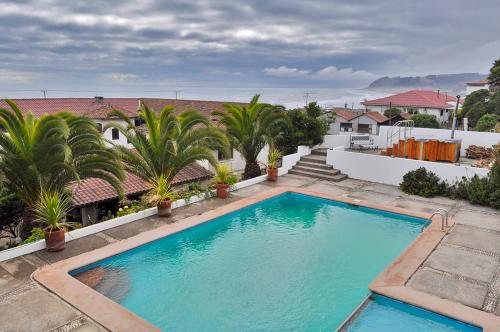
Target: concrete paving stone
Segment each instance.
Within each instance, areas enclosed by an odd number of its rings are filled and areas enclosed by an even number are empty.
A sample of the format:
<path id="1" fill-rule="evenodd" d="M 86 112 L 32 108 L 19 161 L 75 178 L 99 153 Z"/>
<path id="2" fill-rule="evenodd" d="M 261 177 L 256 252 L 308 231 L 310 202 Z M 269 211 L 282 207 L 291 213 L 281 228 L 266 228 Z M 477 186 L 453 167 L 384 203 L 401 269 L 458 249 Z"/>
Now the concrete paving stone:
<path id="1" fill-rule="evenodd" d="M 418 199 L 412 198 L 416 196 L 409 197 L 404 197 L 398 198 L 388 204 L 390 205 L 410 210 L 422 212 L 431 214 L 435 211 L 440 208 L 444 208 L 448 211 L 451 210 L 451 207 L 446 205 L 441 204 L 430 201 L 426 201 Z"/>
<path id="2" fill-rule="evenodd" d="M 464 280 L 456 279 L 431 271 L 424 269 L 417 272 L 408 285 L 414 289 L 446 299 L 458 302 L 479 309 L 481 309 L 488 290 L 486 286 L 469 282 Z"/>
<path id="3" fill-rule="evenodd" d="M 263 185 L 272 186 L 270 187 L 280 186 L 299 187 L 309 185 L 317 181 L 317 179 L 313 178 L 309 178 L 301 176 L 297 176 L 292 174 L 287 174 L 287 175 L 279 177 L 278 181 L 275 182 L 267 181 L 260 183 Z"/>
<path id="4" fill-rule="evenodd" d="M 270 186 L 262 184 L 258 184 L 254 185 L 240 189 L 234 192 L 230 193 L 230 197 L 235 196 L 241 198 L 250 197 L 268 190 L 270 189 Z"/>
<path id="5" fill-rule="evenodd" d="M 468 251 L 454 247 L 449 247 L 441 245 L 431 255 L 423 265 L 434 269 L 447 272 L 488 283 L 493 281 L 498 263 L 498 258 Z"/>
<path id="6" fill-rule="evenodd" d="M 135 236 L 142 232 L 143 232 L 159 227 L 158 223 L 150 218 L 146 218 L 139 220 L 135 221 L 116 227 L 103 231 L 103 233 L 115 239 L 123 239 Z"/>
<path id="7" fill-rule="evenodd" d="M 0 265 L 0 294 L 1 292 L 2 286 L 4 286 L 15 279 L 9 272 L 2 267 Z"/>
<path id="8" fill-rule="evenodd" d="M 500 210 L 496 210 L 492 208 L 484 206 L 471 204 L 470 202 L 462 200 L 460 200 L 459 202 L 458 200 L 458 205 L 461 210 L 466 210 L 483 212 L 498 215 L 500 218 Z"/>
<path id="9" fill-rule="evenodd" d="M 6 261 L 0 262 L 0 266 L 6 270 L 12 275 L 16 278 L 29 278 L 33 272 L 38 268 L 26 260 L 22 257 L 17 257 Z"/>
<path id="10" fill-rule="evenodd" d="M 399 196 L 406 195 L 396 186 L 376 183 L 372 183 L 363 187 L 363 190 L 376 192 L 390 195 L 395 196 Z"/>
<path id="11" fill-rule="evenodd" d="M 374 202 L 378 203 L 387 204 L 397 199 L 399 197 L 397 196 L 392 196 L 392 195 L 375 192 L 356 192 L 347 196 L 354 199 L 358 199 L 366 201 Z"/>
<path id="12" fill-rule="evenodd" d="M 362 189 L 367 186 L 372 185 L 373 183 L 365 181 L 354 179 L 348 178 L 344 180 L 336 183 L 339 187 L 341 187 L 351 189 Z"/>
<path id="13" fill-rule="evenodd" d="M 307 186 L 305 188 L 312 191 L 329 194 L 339 196 L 345 196 L 352 192 L 351 191 L 351 190 L 344 187 L 344 188 L 340 187 L 336 184 L 332 182 L 326 181 L 319 181 L 315 183 Z"/>
<path id="14" fill-rule="evenodd" d="M 486 251 L 500 255 L 500 232 L 493 231 L 489 231 L 479 228 L 459 224 L 454 226 L 452 230 L 443 241 L 445 243 L 449 243 L 465 247 Z"/>
<path id="15" fill-rule="evenodd" d="M 101 237 L 94 235 L 90 235 L 85 237 L 74 240 L 66 243 L 66 247 L 64 250 L 57 252 L 50 252 L 43 250 L 37 252 L 34 254 L 41 259 L 49 263 L 52 263 L 69 258 L 80 254 L 86 252 L 105 246 L 109 243 Z"/>
<path id="16" fill-rule="evenodd" d="M 75 332 L 97 332 L 106 331 L 106 330 L 90 320 L 83 316 L 81 316 L 74 320 L 66 323 L 50 331 L 51 332 L 70 332 L 68 331 Z"/>
<path id="17" fill-rule="evenodd" d="M 2 321 L 0 329 L 4 331 L 48 331 L 76 318 L 79 314 L 59 299 L 51 295 L 44 290 L 37 288 L 18 295 L 4 302 L 0 303 L 0 312 L 2 317 Z"/>
<path id="18" fill-rule="evenodd" d="M 496 214 L 487 213 L 478 211 L 464 210 L 462 209 L 455 213 L 452 217 L 455 222 L 456 223 L 474 226 L 488 229 L 498 231 L 500 232 L 500 215 Z M 487 209 L 484 210 L 487 211 Z"/>

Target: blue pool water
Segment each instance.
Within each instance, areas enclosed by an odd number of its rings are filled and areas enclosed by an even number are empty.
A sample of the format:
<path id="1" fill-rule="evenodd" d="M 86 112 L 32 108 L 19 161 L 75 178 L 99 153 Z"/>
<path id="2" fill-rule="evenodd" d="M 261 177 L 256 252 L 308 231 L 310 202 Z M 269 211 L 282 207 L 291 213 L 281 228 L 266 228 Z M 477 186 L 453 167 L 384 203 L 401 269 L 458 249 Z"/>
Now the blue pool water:
<path id="1" fill-rule="evenodd" d="M 438 314 L 379 295 L 372 295 L 370 301 L 345 331 L 352 332 L 379 331 L 412 332 L 418 331 L 433 332 L 451 332 L 455 331 L 472 332 L 480 332 L 482 329 L 442 316 Z"/>
<path id="2" fill-rule="evenodd" d="M 290 330 L 330 331 L 338 327 L 368 294 L 368 284 L 416 238 L 425 224 L 424 220 L 293 193 L 287 193 L 234 212 L 201 225 L 161 239 L 91 265 L 72 274 L 93 268 L 104 269 L 105 277 L 95 289 L 164 330 L 175 331 L 225 331 Z"/>

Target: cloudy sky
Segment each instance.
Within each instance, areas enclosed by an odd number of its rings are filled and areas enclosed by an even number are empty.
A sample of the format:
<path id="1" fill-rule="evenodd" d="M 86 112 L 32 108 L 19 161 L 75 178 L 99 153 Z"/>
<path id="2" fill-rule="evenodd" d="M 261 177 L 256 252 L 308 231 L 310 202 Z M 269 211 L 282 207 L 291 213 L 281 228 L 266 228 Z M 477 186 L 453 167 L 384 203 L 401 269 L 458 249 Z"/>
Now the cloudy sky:
<path id="1" fill-rule="evenodd" d="M 144 91 L 152 92 L 192 86 L 227 87 L 363 87 L 376 78 L 387 75 L 418 75 L 467 72 L 487 72 L 493 60 L 500 57 L 500 20 L 496 17 L 500 10 L 500 0 L 410 0 L 348 1 L 334 0 L 314 1 L 292 0 L 240 1 L 236 0 L 156 1 L 152 0 L 132 1 L 0 0 L 0 96 L 38 95 L 40 89 L 53 90 L 52 94 L 72 95 L 86 91 L 90 94 L 118 91 L 125 95 L 144 95 Z"/>

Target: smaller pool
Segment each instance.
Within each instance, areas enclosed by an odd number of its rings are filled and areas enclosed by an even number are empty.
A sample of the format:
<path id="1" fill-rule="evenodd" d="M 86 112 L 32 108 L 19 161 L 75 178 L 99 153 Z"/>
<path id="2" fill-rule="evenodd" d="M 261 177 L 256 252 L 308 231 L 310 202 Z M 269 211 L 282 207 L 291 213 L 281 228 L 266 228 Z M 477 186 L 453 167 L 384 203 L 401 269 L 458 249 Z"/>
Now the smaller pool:
<path id="1" fill-rule="evenodd" d="M 405 331 L 412 332 L 416 331 L 437 332 L 458 331 L 473 332 L 482 331 L 482 329 L 441 315 L 436 313 L 419 308 L 384 296 L 373 294 L 365 305 L 361 307 L 360 312 L 355 315 L 353 320 L 346 328 L 340 330 L 349 332 L 360 331 L 396 331 L 400 332 Z"/>

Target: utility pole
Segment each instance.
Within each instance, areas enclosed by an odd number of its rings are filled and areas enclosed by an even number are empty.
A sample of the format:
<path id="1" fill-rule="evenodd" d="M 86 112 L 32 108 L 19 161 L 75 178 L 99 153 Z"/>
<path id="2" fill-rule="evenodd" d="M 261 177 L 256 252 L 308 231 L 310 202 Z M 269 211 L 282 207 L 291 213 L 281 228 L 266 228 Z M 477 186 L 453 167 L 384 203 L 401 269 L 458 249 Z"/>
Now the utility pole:
<path id="1" fill-rule="evenodd" d="M 457 118 L 458 107 L 460 100 L 460 95 L 457 95 L 456 97 L 457 99 L 456 104 L 453 115 L 452 129 L 451 134 L 451 140 L 452 138 L 453 140 L 455 131 Z"/>
<path id="2" fill-rule="evenodd" d="M 47 90 L 41 90 L 42 94 L 43 92 L 44 98 L 45 100 L 46 98 L 46 96 Z"/>
<path id="3" fill-rule="evenodd" d="M 304 94 L 305 100 L 306 107 L 308 104 L 308 100 L 311 94 L 310 92 L 307 92 Z"/>
<path id="4" fill-rule="evenodd" d="M 181 91 L 180 90 L 176 90 L 174 91 L 175 95 L 175 99 L 177 100 L 179 96 Z"/>

